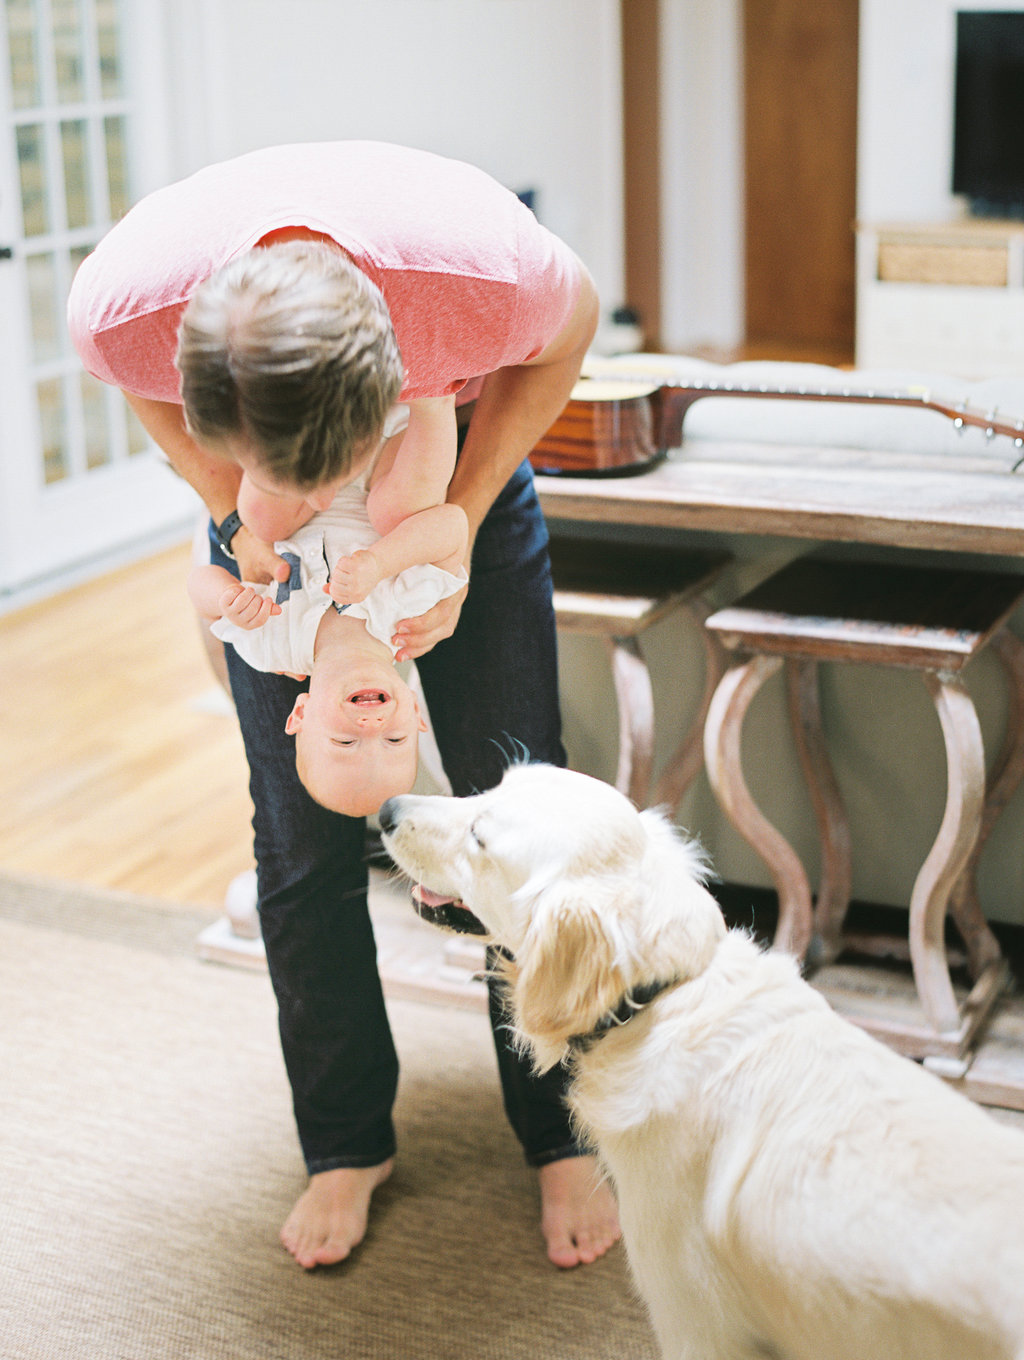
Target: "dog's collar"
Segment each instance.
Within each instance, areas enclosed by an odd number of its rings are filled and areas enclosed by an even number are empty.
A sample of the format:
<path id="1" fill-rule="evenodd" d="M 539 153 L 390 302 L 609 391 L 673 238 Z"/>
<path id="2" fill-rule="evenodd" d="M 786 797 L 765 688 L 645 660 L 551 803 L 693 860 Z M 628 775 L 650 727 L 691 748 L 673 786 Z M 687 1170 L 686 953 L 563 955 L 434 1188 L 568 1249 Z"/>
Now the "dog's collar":
<path id="1" fill-rule="evenodd" d="M 610 1030 L 625 1025 L 640 1011 L 662 993 L 676 985 L 678 979 L 674 978 L 637 986 L 624 994 L 617 1006 L 600 1018 L 592 1030 L 586 1033 L 570 1036 L 567 1044 L 575 1052 L 586 1052 Z"/>

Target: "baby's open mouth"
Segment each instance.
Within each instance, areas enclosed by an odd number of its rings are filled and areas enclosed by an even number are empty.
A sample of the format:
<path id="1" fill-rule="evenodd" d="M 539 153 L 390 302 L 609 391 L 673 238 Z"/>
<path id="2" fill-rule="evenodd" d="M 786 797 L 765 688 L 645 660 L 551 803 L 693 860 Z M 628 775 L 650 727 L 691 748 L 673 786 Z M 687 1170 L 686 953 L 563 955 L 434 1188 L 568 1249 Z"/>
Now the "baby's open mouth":
<path id="1" fill-rule="evenodd" d="M 370 706 L 386 704 L 389 700 L 388 693 L 378 689 L 367 689 L 354 692 L 347 696 L 347 702 L 362 706 Z"/>

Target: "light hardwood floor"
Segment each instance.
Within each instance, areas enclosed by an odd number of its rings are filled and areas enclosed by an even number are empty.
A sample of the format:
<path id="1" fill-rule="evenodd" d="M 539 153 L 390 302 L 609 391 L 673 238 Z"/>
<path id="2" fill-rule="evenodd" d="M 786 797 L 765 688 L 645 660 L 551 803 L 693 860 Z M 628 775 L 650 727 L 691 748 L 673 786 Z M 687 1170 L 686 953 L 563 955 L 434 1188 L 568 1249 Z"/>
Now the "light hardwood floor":
<path id="1" fill-rule="evenodd" d="M 190 904 L 221 906 L 230 880 L 252 864 L 247 768 L 235 717 L 209 666 L 185 587 L 191 547 L 187 543 L 0 618 L 0 671 L 3 701 L 0 707 L 0 871 L 60 878 Z"/>

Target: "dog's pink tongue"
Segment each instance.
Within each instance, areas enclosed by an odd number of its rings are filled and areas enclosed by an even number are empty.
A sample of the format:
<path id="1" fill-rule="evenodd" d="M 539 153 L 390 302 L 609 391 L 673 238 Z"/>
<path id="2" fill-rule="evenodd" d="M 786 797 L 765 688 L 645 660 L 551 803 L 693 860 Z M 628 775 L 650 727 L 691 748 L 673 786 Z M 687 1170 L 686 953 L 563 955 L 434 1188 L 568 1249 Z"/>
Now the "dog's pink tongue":
<path id="1" fill-rule="evenodd" d="M 425 888 L 421 885 L 416 885 L 413 889 L 413 897 L 422 905 L 429 907 L 438 907 L 452 903 L 455 899 L 450 896 L 439 895 Z"/>

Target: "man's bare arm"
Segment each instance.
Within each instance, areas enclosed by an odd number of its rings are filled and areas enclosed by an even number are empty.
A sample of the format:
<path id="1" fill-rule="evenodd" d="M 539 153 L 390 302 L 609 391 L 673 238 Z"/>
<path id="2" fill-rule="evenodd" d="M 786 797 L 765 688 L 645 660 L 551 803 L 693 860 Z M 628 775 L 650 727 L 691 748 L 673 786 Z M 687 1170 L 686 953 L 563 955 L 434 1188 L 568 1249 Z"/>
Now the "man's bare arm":
<path id="1" fill-rule="evenodd" d="M 385 536 L 409 516 L 445 502 L 456 460 L 457 446 L 457 431 L 454 396 L 416 400 L 409 403 L 409 424 L 403 432 L 387 442 L 376 464 L 369 490 L 367 509 L 370 520 L 377 532 Z"/>
<path id="2" fill-rule="evenodd" d="M 509 478 L 565 408 L 597 326 L 599 306 L 596 290 L 588 273 L 581 263 L 581 287 L 574 311 L 560 333 L 528 364 L 497 370 L 485 379 L 447 497 L 466 511 L 469 525 L 467 562 L 481 522 Z M 454 631 L 465 595 L 459 594 L 442 601 L 420 618 L 401 621 L 393 639 L 400 660 L 419 657 Z"/>
<path id="3" fill-rule="evenodd" d="M 575 308 L 566 325 L 536 358 L 523 365 L 497 370 L 485 379 L 450 487 L 448 499 L 463 506 L 468 516 L 471 542 L 490 507 L 514 471 L 560 415 L 568 401 L 597 326 L 599 306 L 596 290 L 588 272 L 580 263 L 581 285 Z"/>

